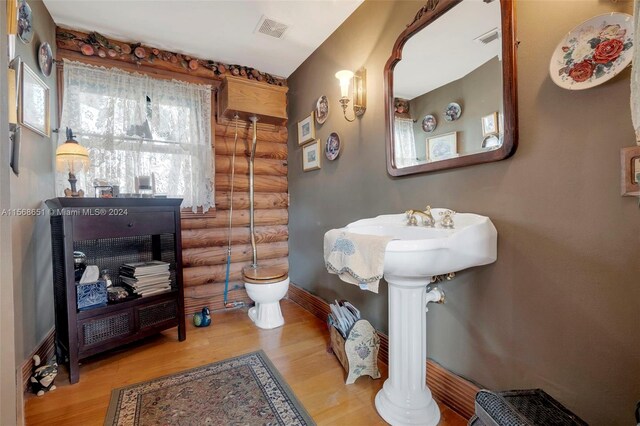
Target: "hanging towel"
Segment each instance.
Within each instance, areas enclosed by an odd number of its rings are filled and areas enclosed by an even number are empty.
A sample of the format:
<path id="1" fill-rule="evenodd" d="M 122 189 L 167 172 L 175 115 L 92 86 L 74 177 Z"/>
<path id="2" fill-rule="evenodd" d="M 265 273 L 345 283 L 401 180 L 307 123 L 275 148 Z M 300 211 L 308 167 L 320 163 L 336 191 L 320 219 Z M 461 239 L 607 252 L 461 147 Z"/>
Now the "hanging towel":
<path id="1" fill-rule="evenodd" d="M 363 289 L 378 293 L 379 280 L 383 277 L 384 258 L 386 246 L 393 237 L 364 235 L 347 232 L 343 229 L 333 229 L 324 234 L 324 256 L 326 268 L 330 272 L 338 275 L 345 282 L 358 285 Z"/>

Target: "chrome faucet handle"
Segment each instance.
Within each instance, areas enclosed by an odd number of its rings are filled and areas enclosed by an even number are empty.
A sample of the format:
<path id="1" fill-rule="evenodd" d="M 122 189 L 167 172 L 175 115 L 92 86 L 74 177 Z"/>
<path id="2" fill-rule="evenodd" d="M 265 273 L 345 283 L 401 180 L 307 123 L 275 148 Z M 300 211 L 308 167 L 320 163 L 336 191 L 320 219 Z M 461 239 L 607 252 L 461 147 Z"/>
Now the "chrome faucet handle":
<path id="1" fill-rule="evenodd" d="M 440 216 L 442 216 L 442 218 L 441 223 L 443 228 L 453 229 L 454 227 L 454 222 L 452 217 L 456 214 L 456 212 L 452 210 L 447 210 L 443 212 L 440 212 Z"/>

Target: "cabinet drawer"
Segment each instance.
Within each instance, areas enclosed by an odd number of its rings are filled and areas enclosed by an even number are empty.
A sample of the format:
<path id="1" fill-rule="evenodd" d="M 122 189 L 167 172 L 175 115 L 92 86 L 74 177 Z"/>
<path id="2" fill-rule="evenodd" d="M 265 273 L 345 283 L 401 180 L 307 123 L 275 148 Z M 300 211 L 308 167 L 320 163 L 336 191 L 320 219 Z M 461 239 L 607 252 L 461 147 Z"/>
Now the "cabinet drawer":
<path id="1" fill-rule="evenodd" d="M 90 347 L 101 346 L 117 340 L 132 334 L 135 332 L 133 309 L 126 309 L 120 310 L 112 314 L 101 316 L 97 318 L 91 318 L 83 321 L 78 324 L 79 342 L 80 352 Z"/>
<path id="2" fill-rule="evenodd" d="M 106 238 L 113 238 L 144 235 L 152 235 L 175 232 L 175 219 L 173 211 L 161 211 L 152 213 L 130 212 L 126 215 L 78 216 L 73 218 L 73 224 L 74 240 L 84 240 Z"/>

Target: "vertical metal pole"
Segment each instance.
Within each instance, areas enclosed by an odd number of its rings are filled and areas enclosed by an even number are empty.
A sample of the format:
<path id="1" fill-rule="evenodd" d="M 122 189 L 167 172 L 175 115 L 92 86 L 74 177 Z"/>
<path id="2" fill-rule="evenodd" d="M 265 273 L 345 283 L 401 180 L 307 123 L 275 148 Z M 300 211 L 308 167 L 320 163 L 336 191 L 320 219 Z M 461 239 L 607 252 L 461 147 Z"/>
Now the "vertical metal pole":
<path id="1" fill-rule="evenodd" d="M 250 228 L 252 252 L 253 256 L 252 267 L 257 268 L 257 252 L 255 236 L 254 221 L 254 164 L 257 141 L 257 125 L 258 117 L 253 115 L 250 119 L 253 125 L 253 137 L 251 154 L 250 159 Z"/>

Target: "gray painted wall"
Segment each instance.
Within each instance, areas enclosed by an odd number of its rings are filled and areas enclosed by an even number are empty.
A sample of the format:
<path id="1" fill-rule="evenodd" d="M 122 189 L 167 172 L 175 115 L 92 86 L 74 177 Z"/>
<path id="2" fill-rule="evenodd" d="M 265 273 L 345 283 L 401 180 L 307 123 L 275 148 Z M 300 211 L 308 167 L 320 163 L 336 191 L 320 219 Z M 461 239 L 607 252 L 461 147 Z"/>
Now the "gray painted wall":
<path id="1" fill-rule="evenodd" d="M 16 360 L 19 365 L 26 359 L 54 325 L 53 295 L 49 217 L 45 215 L 15 217 L 11 218 L 12 228 L 14 296 L 16 324 Z M 21 134 L 20 175 L 11 174 L 11 208 L 33 209 L 44 207 L 43 201 L 54 196 L 54 158 L 57 134 L 53 133 L 51 138 L 41 136 L 23 127 Z M 16 41 L 16 53 L 50 88 L 50 120 L 52 129 L 57 128 L 57 95 L 55 66 L 50 77 L 46 77 L 40 72 L 37 60 L 37 51 L 40 43 L 45 41 L 50 44 L 55 54 L 55 25 L 48 11 L 41 0 L 30 0 L 29 4 L 32 10 L 35 34 L 30 45 Z"/>
<path id="2" fill-rule="evenodd" d="M 396 38 L 425 1 L 366 2 L 296 70 L 289 80 L 290 274 L 292 281 L 326 300 L 345 298 L 355 303 L 376 327 L 386 332 L 387 305 L 386 284 L 378 295 L 363 291 L 328 274 L 323 266 L 323 233 L 357 219 L 430 205 L 480 213 L 491 217 L 499 232 L 499 252 L 496 264 L 460 272 L 454 281 L 445 285 L 448 303 L 431 308 L 428 315 L 428 354 L 444 366 L 491 389 L 543 388 L 593 425 L 634 425 L 633 409 L 640 396 L 640 263 L 637 258 L 640 239 L 640 213 L 637 199 L 620 197 L 619 148 L 635 144 L 629 109 L 629 72 L 624 72 L 606 84 L 582 92 L 568 91 L 555 86 L 547 74 L 550 57 L 561 37 L 576 25 L 593 16 L 611 11 L 631 12 L 632 3 L 591 0 L 552 1 L 517 1 L 518 35 L 518 78 L 521 145 L 513 158 L 504 161 L 427 174 L 392 179 L 386 172 L 382 72 Z M 327 121 L 316 132 L 323 141 L 333 130 L 339 133 L 345 148 L 336 162 L 323 161 L 321 170 L 302 173 L 301 150 L 296 141 L 296 122 L 308 115 L 320 95 L 327 95 L 332 109 Z M 336 70 L 367 68 L 368 109 L 363 118 L 348 124 L 341 116 Z"/>
<path id="3" fill-rule="evenodd" d="M 422 160 L 426 159 L 426 139 L 451 132 L 457 132 L 457 151 L 460 155 L 482 151 L 482 135 L 481 118 L 494 112 L 502 113 L 502 63 L 495 57 L 462 78 L 415 98 L 410 101 L 410 113 L 413 119 L 417 120 L 414 124 L 414 130 L 417 158 Z M 462 113 L 459 119 L 451 122 L 445 121 L 444 112 L 450 102 L 456 102 L 462 107 Z M 433 114 L 437 121 L 437 128 L 431 133 L 425 133 L 422 128 L 422 119 L 429 114 Z"/>

